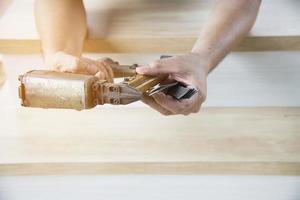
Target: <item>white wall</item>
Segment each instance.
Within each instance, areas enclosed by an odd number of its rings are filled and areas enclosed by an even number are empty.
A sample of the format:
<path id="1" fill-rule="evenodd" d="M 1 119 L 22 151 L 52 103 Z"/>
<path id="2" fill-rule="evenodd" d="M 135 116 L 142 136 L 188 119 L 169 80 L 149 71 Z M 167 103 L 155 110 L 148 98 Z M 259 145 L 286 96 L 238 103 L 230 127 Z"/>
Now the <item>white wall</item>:
<path id="1" fill-rule="evenodd" d="M 268 199 L 277 200 L 300 200 L 300 177 L 278 176 L 129 176 L 58 176 L 0 177 L 0 200 L 53 200 L 70 199 L 74 200 L 85 199 L 98 199 L 119 200 L 124 199 L 129 200 L 136 199 L 151 200 L 149 199 L 181 200 L 185 199 L 192 200 L 197 200 L 201 199 L 210 200 L 215 200 L 219 199 L 226 200 L 264 200 Z"/>

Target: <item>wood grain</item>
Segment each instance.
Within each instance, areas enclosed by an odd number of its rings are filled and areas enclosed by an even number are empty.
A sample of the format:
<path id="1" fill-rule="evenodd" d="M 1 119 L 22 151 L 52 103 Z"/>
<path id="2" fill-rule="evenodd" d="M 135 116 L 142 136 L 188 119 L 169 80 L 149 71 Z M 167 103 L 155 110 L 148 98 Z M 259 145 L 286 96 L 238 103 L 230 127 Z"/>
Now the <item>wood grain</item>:
<path id="1" fill-rule="evenodd" d="M 164 54 L 168 53 L 172 54 L 177 53 L 184 53 L 190 51 L 198 37 L 185 38 L 181 37 L 181 38 L 118 38 L 92 39 L 86 39 L 84 46 L 84 52 L 89 53 L 93 53 L 97 52 L 102 53 L 160 53 Z M 271 37 L 248 37 L 244 39 L 234 51 L 300 51 L 300 36 L 273 36 Z M 12 39 L 6 40 L 0 39 L 0 52 L 10 54 L 30 54 L 41 53 L 40 42 L 39 40 L 28 40 Z"/>
<path id="2" fill-rule="evenodd" d="M 300 163 L 290 163 L 276 162 L 272 163 L 254 162 L 183 162 L 169 162 L 129 163 L 123 162 L 119 163 L 115 162 L 116 163 L 49 163 L 1 164 L 0 169 L 0 175 L 15 175 L 19 176 L 40 175 L 112 175 L 119 174 L 117 175 L 140 174 L 154 174 L 177 175 L 194 175 L 198 174 L 223 175 L 274 175 L 289 176 L 293 175 L 300 176 Z"/>
<path id="3" fill-rule="evenodd" d="M 82 112 L 63 110 L 48 110 L 17 108 L 14 113 L 12 108 L 1 108 L 1 112 L 7 117 L 1 120 L 0 149 L 0 175 L 62 174 L 111 174 L 134 173 L 157 174 L 255 174 L 300 175 L 300 155 L 300 108 L 204 108 L 201 113 L 187 117 L 181 116 L 164 117 L 147 108 L 121 108 L 102 107 L 98 109 Z"/>
<path id="4" fill-rule="evenodd" d="M 161 1 L 131 0 L 120 1 L 116 0 L 107 2 L 95 0 L 85 1 L 88 14 L 89 34 L 89 39 L 85 42 L 85 52 L 120 53 L 128 52 L 149 53 L 157 52 L 172 53 L 182 53 L 190 50 L 196 40 L 201 28 L 207 19 L 214 2 L 210 0 L 173 1 L 169 0 Z M 298 0 L 264 0 L 262 4 L 257 22 L 248 36 L 236 49 L 236 51 L 258 51 L 281 50 L 300 50 L 300 15 L 297 8 L 300 6 Z M 17 53 L 28 54 L 40 52 L 40 47 L 36 30 L 34 24 L 32 5 L 33 0 L 25 0 L 21 2 L 14 2 L 7 10 L 0 21 L 0 52 L 7 53 Z"/>

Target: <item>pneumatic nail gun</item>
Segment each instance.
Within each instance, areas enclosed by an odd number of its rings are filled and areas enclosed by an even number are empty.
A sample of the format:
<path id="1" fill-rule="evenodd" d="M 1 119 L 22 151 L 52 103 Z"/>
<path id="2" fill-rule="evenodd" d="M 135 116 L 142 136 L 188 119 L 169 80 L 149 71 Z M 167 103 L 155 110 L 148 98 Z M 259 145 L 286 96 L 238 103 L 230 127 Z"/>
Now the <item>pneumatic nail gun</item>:
<path id="1" fill-rule="evenodd" d="M 163 92 L 179 100 L 182 99 L 189 98 L 194 95 L 197 91 L 196 89 L 188 87 L 176 81 L 165 85 L 161 84 L 169 75 L 149 76 L 137 74 L 135 70 L 138 64 L 128 65 L 122 65 L 110 59 L 106 59 L 105 61 L 111 68 L 114 74 L 114 78 L 125 78 L 121 83 L 110 83 L 105 80 L 99 80 L 97 77 L 90 75 L 67 73 L 44 70 L 33 70 L 19 76 L 20 85 L 19 88 L 19 96 L 22 101 L 22 106 L 29 107 L 74 109 L 79 110 L 92 108 L 98 105 L 108 104 L 119 105 L 125 105 L 140 100 L 142 95 L 152 95 L 158 92 Z"/>

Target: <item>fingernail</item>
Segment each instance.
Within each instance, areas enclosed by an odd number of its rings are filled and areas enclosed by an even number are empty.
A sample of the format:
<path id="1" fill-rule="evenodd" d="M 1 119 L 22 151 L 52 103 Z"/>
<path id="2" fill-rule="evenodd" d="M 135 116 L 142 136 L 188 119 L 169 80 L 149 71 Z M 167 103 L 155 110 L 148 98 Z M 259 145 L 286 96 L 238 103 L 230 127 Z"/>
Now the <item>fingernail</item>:
<path id="1" fill-rule="evenodd" d="M 141 67 L 137 67 L 136 70 L 137 73 L 142 74 L 147 73 L 148 67 L 146 66 L 139 66 Z"/>

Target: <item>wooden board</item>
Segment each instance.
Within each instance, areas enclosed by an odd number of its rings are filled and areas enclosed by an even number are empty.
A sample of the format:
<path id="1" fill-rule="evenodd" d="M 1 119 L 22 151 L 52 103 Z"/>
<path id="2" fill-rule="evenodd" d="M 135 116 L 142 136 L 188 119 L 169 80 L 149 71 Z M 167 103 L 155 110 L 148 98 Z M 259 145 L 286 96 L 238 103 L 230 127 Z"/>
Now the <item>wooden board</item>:
<path id="1" fill-rule="evenodd" d="M 119 53 L 128 52 L 150 52 L 179 53 L 189 51 L 195 42 L 200 31 L 208 16 L 214 2 L 213 0 L 204 0 L 174 1 L 167 0 L 163 1 L 129 0 L 122 1 L 118 0 L 110 1 L 87 0 L 85 2 L 88 13 L 89 33 L 89 40 L 87 40 L 84 47 L 86 52 L 115 52 Z M 256 24 L 249 35 L 240 45 L 236 50 L 241 51 L 289 50 L 300 50 L 300 16 L 298 9 L 300 6 L 298 0 L 263 0 L 259 16 Z M 21 2 L 12 2 L 6 11 L 0 20 L 0 52 L 9 53 L 35 53 L 40 52 L 40 46 L 35 28 L 32 7 L 33 0 L 25 0 Z"/>
<path id="2" fill-rule="evenodd" d="M 60 174 L 120 174 L 126 173 L 165 174 L 261 174 L 300 175 L 300 108 L 204 108 L 201 113 L 187 117 L 181 116 L 164 117 L 146 108 L 110 108 L 100 107 L 94 110 L 81 112 L 64 110 L 47 110 L 5 107 L 1 107 L 1 113 L 6 117 L 1 119 L 0 148 L 0 175 Z"/>

